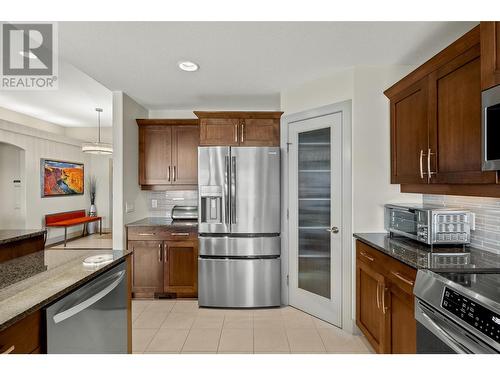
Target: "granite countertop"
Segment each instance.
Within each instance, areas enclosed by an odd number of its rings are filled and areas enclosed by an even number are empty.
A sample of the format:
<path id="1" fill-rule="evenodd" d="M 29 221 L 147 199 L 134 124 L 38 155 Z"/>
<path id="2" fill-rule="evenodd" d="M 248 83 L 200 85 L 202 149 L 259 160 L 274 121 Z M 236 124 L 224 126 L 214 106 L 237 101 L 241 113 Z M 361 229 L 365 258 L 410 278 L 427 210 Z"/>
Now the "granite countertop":
<path id="1" fill-rule="evenodd" d="M 492 269 L 500 271 L 500 255 L 485 251 L 469 246 L 431 246 L 403 237 L 392 237 L 387 233 L 355 233 L 354 237 L 366 244 L 416 269 L 429 269 L 438 271 L 444 269 L 450 270 L 453 269 Z"/>
<path id="2" fill-rule="evenodd" d="M 46 229 L 22 229 L 18 230 L 0 230 L 0 245 L 12 242 L 30 238 L 41 235 L 46 233 Z"/>
<path id="3" fill-rule="evenodd" d="M 149 217 L 130 223 L 126 224 L 126 227 L 150 227 L 165 226 L 177 228 L 183 228 L 190 227 L 197 228 L 198 224 L 197 220 L 173 220 L 167 217 Z"/>
<path id="4" fill-rule="evenodd" d="M 57 299 L 93 279 L 125 259 L 132 251 L 94 249 L 84 250 L 78 250 L 48 249 L 0 263 L 0 331 L 8 327 L 33 312 L 42 308 Z M 97 267 L 83 266 L 83 260 L 90 256 L 102 254 L 113 254 L 113 262 Z"/>

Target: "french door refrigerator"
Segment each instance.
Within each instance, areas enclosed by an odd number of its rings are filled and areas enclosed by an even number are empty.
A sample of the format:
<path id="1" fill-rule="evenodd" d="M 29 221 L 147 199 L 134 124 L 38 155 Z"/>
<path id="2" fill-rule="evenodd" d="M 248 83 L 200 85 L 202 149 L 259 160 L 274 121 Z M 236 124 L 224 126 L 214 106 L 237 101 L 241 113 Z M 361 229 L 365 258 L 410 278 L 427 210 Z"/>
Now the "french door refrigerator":
<path id="1" fill-rule="evenodd" d="M 200 306 L 215 307 L 263 307 L 280 306 L 280 149 L 276 147 L 198 147 L 199 218 L 199 235 L 198 300 Z"/>

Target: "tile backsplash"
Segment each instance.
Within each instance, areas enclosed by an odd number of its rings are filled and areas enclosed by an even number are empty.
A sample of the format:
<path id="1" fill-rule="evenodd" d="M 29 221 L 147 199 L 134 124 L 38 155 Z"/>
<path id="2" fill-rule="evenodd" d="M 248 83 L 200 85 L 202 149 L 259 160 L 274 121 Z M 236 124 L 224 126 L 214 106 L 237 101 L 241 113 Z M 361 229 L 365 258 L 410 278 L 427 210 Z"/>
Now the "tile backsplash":
<path id="1" fill-rule="evenodd" d="M 476 221 L 476 228 L 471 235 L 471 245 L 484 250 L 500 254 L 500 199 L 496 198 L 475 197 L 455 196 L 433 195 L 423 195 L 423 204 L 435 204 L 447 207 L 454 207 L 467 209 L 475 213 Z"/>
<path id="2" fill-rule="evenodd" d="M 155 217 L 166 217 L 170 219 L 172 207 L 176 205 L 191 205 L 198 206 L 198 191 L 186 190 L 184 191 L 156 191 L 150 192 L 148 196 L 150 216 Z"/>

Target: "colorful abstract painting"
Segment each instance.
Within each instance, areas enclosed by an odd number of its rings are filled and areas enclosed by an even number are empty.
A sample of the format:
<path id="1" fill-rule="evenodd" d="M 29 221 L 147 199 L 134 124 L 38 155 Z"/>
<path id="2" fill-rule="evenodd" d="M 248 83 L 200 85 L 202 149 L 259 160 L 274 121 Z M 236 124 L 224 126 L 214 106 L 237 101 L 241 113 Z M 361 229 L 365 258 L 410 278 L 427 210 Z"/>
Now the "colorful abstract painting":
<path id="1" fill-rule="evenodd" d="M 41 179 L 42 197 L 69 195 L 80 195 L 84 193 L 84 165 L 80 163 L 76 163 L 61 161 L 41 159 Z"/>

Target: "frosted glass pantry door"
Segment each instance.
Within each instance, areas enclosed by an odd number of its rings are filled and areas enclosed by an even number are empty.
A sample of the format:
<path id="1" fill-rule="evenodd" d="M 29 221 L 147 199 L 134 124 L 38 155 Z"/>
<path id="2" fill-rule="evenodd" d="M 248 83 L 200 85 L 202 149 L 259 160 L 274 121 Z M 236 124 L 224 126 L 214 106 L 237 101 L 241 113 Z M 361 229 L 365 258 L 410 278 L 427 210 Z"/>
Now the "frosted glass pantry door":
<path id="1" fill-rule="evenodd" d="M 341 114 L 334 114 L 291 123 L 289 133 L 289 180 L 290 263 L 289 281 L 290 293 L 290 304 L 298 308 L 338 326 L 341 325 L 341 181 Z"/>

